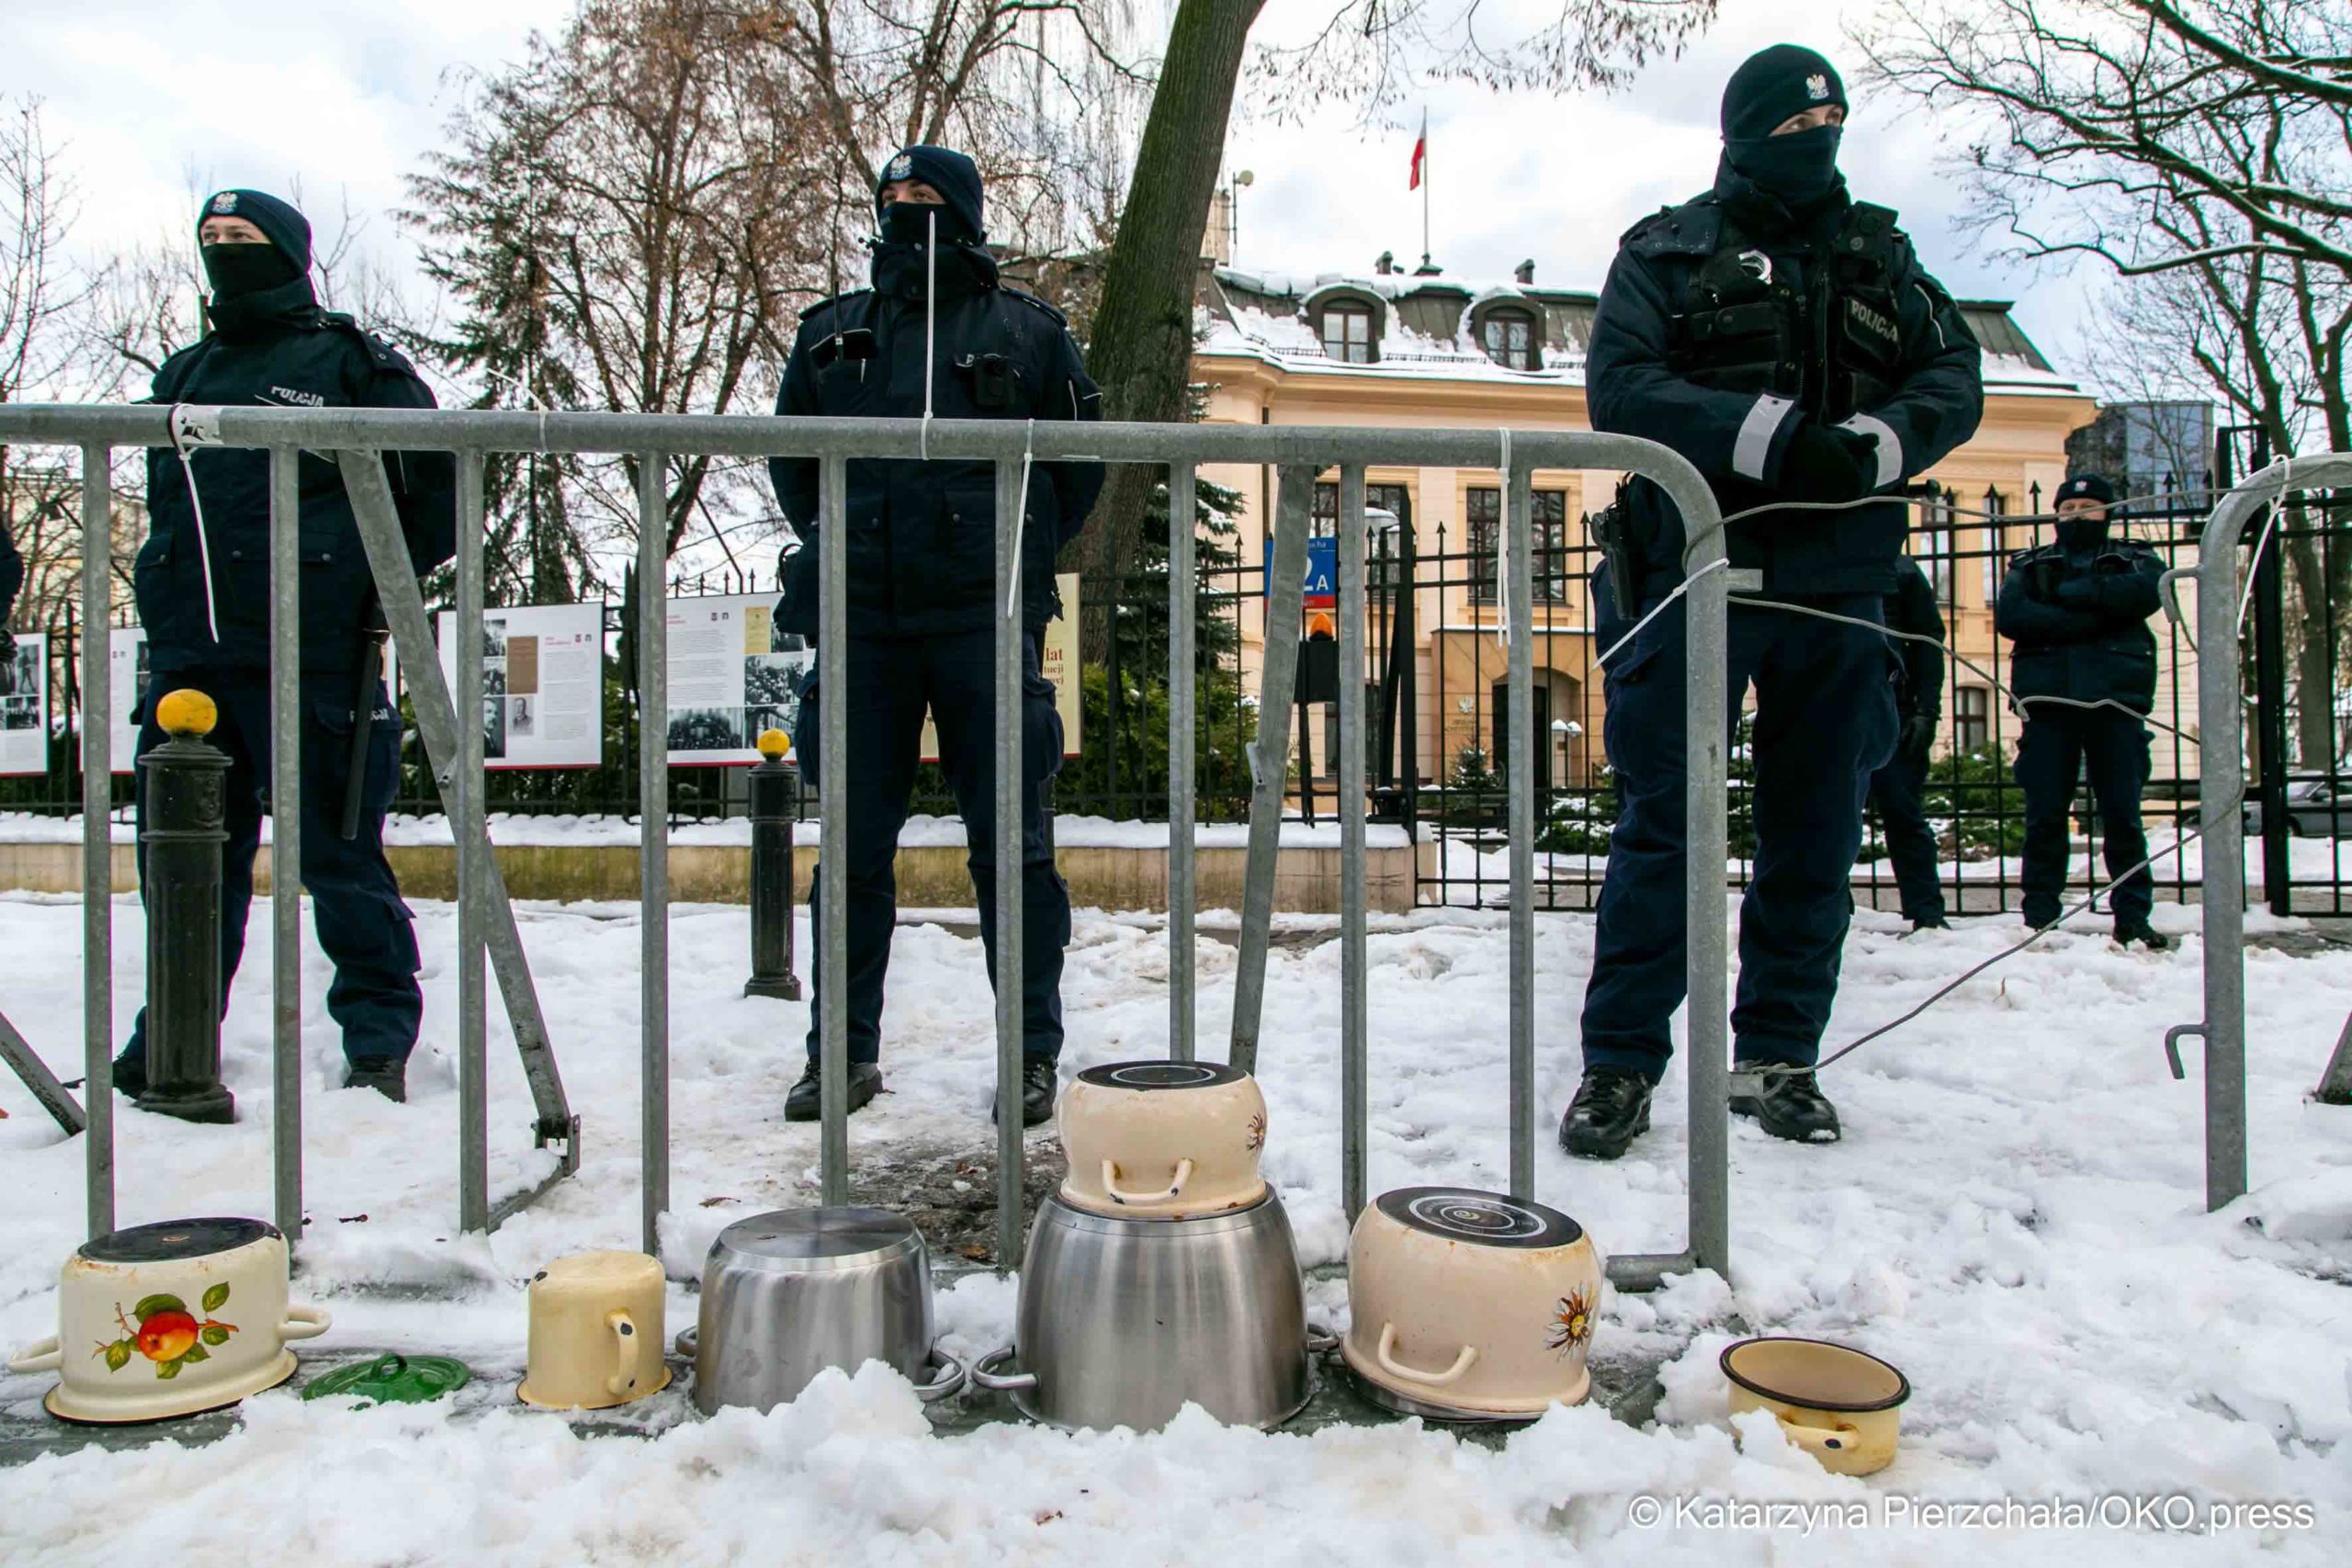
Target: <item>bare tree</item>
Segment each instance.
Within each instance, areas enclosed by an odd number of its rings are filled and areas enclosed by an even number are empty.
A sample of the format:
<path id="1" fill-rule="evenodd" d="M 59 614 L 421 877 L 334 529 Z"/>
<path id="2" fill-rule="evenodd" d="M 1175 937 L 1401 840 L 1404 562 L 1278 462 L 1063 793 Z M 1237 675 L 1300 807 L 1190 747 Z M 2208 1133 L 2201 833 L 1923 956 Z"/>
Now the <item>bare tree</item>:
<path id="1" fill-rule="evenodd" d="M 1875 76 L 1942 108 L 1974 112 L 1956 161 L 1972 191 L 1968 218 L 1988 247 L 2029 264 L 2098 263 L 2118 280 L 2106 353 L 2141 385 L 2200 390 L 2261 433 L 2271 451 L 2352 450 L 2352 403 L 2344 377 L 2346 340 L 2352 332 L 2352 0 L 1891 0 L 1858 35 Z M 2334 755 L 2331 653 L 2352 630 L 2352 551 L 2322 552 L 2304 536 L 2287 539 L 2285 555 L 2304 615 L 2294 617 L 2300 741 L 2306 761 Z"/>
<path id="2" fill-rule="evenodd" d="M 1106 419 L 1170 423 L 1185 418 L 1199 253 L 1233 102 L 1263 0 L 1180 0 L 1087 344 L 1089 369 L 1103 389 Z M 1496 88 L 1564 89 L 1611 85 L 1630 66 L 1679 47 L 1715 15 L 1715 0 L 1563 0 L 1544 23 L 1511 35 L 1489 33 L 1477 0 L 1345 0 L 1330 8 L 1326 24 L 1303 44 L 1262 49 L 1256 62 L 1278 111 L 1295 111 L 1310 100 L 1353 99 L 1374 111 L 1391 102 L 1416 73 L 1471 78 Z M 1080 570 L 1106 578 L 1136 556 L 1157 478 L 1146 468 L 1114 467 L 1087 533 L 1070 547 Z M 1089 611 L 1081 635 L 1085 658 L 1102 659 L 1112 633 L 1108 614 Z"/>

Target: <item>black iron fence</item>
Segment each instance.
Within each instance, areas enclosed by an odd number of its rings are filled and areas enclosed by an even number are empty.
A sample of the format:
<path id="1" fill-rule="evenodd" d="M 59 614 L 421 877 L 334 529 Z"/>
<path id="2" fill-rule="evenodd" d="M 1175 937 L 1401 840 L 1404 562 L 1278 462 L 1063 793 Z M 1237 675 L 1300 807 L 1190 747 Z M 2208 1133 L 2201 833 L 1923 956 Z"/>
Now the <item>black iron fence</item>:
<path id="1" fill-rule="evenodd" d="M 1600 630 L 1588 581 L 1599 555 L 1563 492 L 1536 489 L 1532 735 L 1509 734 L 1498 581 L 1499 492 L 1470 488 L 1463 526 L 1418 527 L 1404 487 L 1372 485 L 1366 744 L 1374 818 L 1419 843 L 1419 903 L 1502 907 L 1509 898 L 1504 771 L 1515 744 L 1536 747 L 1539 908 L 1584 911 L 1597 902 L 1617 801 L 1603 747 Z M 2352 627 L 2352 497 L 2316 495 L 2272 519 L 2249 581 L 2251 759 L 2258 784 L 2247 814 L 2264 900 L 2281 913 L 2344 915 L 2351 903 L 2352 692 L 2343 645 Z M 1926 799 L 1949 905 L 1963 915 L 2016 909 L 2024 803 L 2011 770 L 2020 723 L 2005 696 L 2011 650 L 1993 627 L 1993 608 L 2008 557 L 2052 536 L 2038 489 L 2018 498 L 1995 489 L 1973 494 L 1934 491 L 1916 500 L 1911 552 L 1933 584 L 1949 637 L 1943 702 Z M 1165 576 L 1141 571 L 1080 583 L 1079 615 L 1094 651 L 1080 664 L 1082 744 L 1056 785 L 1058 812 L 1130 820 L 1166 815 Z M 1204 558 L 1198 572 L 1204 659 L 1197 699 L 1198 807 L 1204 821 L 1245 819 L 1265 583 L 1261 562 Z M 638 704 L 621 642 L 626 610 L 607 605 L 604 761 L 593 769 L 492 772 L 486 792 L 491 813 L 638 817 Z M 2153 848 L 2170 844 L 2197 814 L 2199 769 L 2194 631 L 2158 618 L 2159 682 L 2143 808 Z M 0 780 L 0 809 L 62 817 L 79 810 L 77 652 L 81 629 L 67 620 L 51 633 L 48 770 Z M 1311 658 L 1296 723 L 1292 808 L 1312 820 L 1336 809 L 1336 688 L 1316 692 Z M 2170 489 L 2131 504 L 2125 526 L 2174 567 L 2194 566 L 2206 492 Z M 673 821 L 744 816 L 749 797 L 741 767 L 676 767 L 668 773 Z M 1729 886 L 1744 886 L 1753 838 L 1744 732 L 1733 756 Z M 1897 890 L 1875 819 L 1852 881 L 1858 904 L 1892 909 Z M 2070 886 L 2086 894 L 2104 881 L 2087 793 L 2078 799 Z M 442 808 L 412 734 L 398 811 L 432 816 Z M 2194 846 L 2154 868 L 2160 897 L 2197 897 L 2199 864 Z M 923 769 L 913 810 L 951 816 L 956 808 L 941 774 Z M 755 592 L 763 585 L 729 577 L 675 585 L 673 592 Z M 113 799 L 129 806 L 130 778 L 117 775 Z M 1319 531 L 1337 506 L 1315 509 Z"/>

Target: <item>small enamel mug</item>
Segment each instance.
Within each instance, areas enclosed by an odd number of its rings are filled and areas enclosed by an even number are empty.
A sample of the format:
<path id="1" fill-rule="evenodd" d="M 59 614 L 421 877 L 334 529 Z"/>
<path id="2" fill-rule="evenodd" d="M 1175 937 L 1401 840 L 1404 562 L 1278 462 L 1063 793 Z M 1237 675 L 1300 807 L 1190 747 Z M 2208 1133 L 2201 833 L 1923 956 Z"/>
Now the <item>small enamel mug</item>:
<path id="1" fill-rule="evenodd" d="M 1844 1345 L 1792 1337 L 1761 1337 L 1739 1341 L 1724 1349 L 1719 1363 L 1730 1384 L 1730 1408 L 1734 1414 L 1759 1408 L 1771 1411 L 1787 1440 L 1814 1456 L 1826 1471 L 1851 1476 L 1870 1475 L 1892 1464 L 1899 1444 L 1900 1408 L 1912 1392 L 1905 1375 L 1891 1364 Z"/>
<path id="2" fill-rule="evenodd" d="M 559 1258 L 537 1274 L 528 1288 L 528 1371 L 518 1393 L 524 1403 L 548 1409 L 595 1409 L 614 1406 L 654 1393 L 667 1385 L 671 1374 L 664 1361 L 664 1278 L 659 1260 L 639 1252 L 599 1251 Z"/>

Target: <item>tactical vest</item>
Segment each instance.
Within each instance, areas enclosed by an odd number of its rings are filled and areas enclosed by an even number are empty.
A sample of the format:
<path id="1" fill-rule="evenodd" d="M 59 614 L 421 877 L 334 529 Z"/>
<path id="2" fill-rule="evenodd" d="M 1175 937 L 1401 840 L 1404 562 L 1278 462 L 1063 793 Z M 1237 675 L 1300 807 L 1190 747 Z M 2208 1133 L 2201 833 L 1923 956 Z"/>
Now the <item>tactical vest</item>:
<path id="1" fill-rule="evenodd" d="M 1787 396 L 1815 418 L 1833 424 L 1885 401 L 1900 384 L 1904 352 L 1897 306 L 1891 286 L 1895 213 L 1882 207 L 1858 202 L 1850 206 L 1826 255 L 1820 256 L 1802 288 L 1776 276 L 1770 254 L 1749 242 L 1724 213 L 1715 247 L 1699 265 L 1682 313 L 1672 319 L 1668 366 L 1676 374 L 1714 389 Z"/>

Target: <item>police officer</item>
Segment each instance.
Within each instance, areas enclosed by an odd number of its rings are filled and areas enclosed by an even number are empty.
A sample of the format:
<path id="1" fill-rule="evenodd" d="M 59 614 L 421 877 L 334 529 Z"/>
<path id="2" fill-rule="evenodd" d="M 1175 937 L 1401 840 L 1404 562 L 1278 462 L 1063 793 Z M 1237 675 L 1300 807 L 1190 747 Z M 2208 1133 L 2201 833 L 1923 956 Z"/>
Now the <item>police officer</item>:
<path id="1" fill-rule="evenodd" d="M 418 947 L 381 841 L 382 820 L 398 787 L 401 724 L 379 679 L 356 705 L 363 661 L 381 657 L 366 627 L 373 604 L 373 579 L 338 468 L 308 451 L 300 457 L 301 878 L 312 899 L 318 942 L 336 968 L 326 1008 L 344 1032 L 346 1084 L 405 1100 L 405 1064 L 419 1032 Z M 153 716 L 157 698 L 173 689 L 194 688 L 212 696 L 220 714 L 209 741 L 229 755 L 221 906 L 223 1000 L 241 960 L 271 760 L 269 456 L 257 449 L 149 449 L 146 495 L 152 532 L 134 562 L 134 596 L 151 650 L 151 679 L 141 704 L 140 753 L 165 739 Z M 310 224 L 292 205 L 258 190 L 231 189 L 212 195 L 200 212 L 196 240 L 209 288 L 208 336 L 167 360 L 154 378 L 151 401 L 174 404 L 430 409 L 435 401 L 407 360 L 347 316 L 322 310 L 311 288 Z M 447 453 L 384 456 L 412 566 L 428 571 L 455 552 L 454 461 Z M 143 1010 L 115 1068 L 115 1086 L 135 1096 L 145 1088 Z M 342 836 L 355 750 L 365 750 L 357 833 Z"/>
<path id="2" fill-rule="evenodd" d="M 2147 856 L 2140 805 L 2150 769 L 2150 736 L 2141 718 L 2154 706 L 2157 646 L 2146 620 L 2159 610 L 2163 559 L 2152 547 L 2128 537 L 2109 538 L 2109 518 L 2117 497 L 2105 477 L 2090 472 L 2069 478 L 2057 492 L 2055 542 L 2012 556 L 1996 601 L 1996 629 L 2013 641 L 2011 684 L 2024 723 L 2013 771 L 2025 796 L 2024 920 L 2037 929 L 2058 919 L 2069 858 L 2068 818 L 2078 777 L 2086 772 L 2099 818 L 2109 879 L 2121 877 Z M 2154 881 L 2144 866 L 2123 880 L 2111 897 L 2115 940 L 2160 952 L 2170 942 L 2150 926 Z"/>
<path id="3" fill-rule="evenodd" d="M 1906 507 L 1891 493 L 1969 437 L 1982 412 L 1978 350 L 1956 306 L 1919 265 L 1890 210 L 1849 198 L 1837 164 L 1848 101 L 1837 70 L 1812 50 L 1778 44 L 1741 64 L 1722 98 L 1724 151 L 1712 191 L 1638 223 L 1623 236 L 1595 318 L 1586 371 L 1593 427 L 1657 440 L 1694 463 L 1728 515 L 1771 507 L 1727 526 L 1731 565 L 1761 573 L 1763 598 L 1870 622 L 1870 629 L 1743 604 L 1730 612 L 1728 723 L 1753 682 L 1756 863 L 1739 923 L 1740 980 L 1732 1022 L 1739 1066 L 1810 1068 L 1834 998 L 1867 780 L 1892 752 L 1898 728 L 1879 625 L 1906 532 Z M 1649 1099 L 1671 1052 L 1668 1021 L 1685 996 L 1684 624 L 1679 600 L 1607 661 L 1605 741 L 1623 800 L 1598 912 L 1596 955 L 1582 1017 L 1584 1077 L 1561 1125 L 1562 1145 L 1574 1155 L 1614 1159 L 1649 1122 Z M 1684 523 L 1658 487 L 1635 479 L 1602 535 L 1610 554 L 1596 586 L 1605 649 L 1683 580 Z M 1839 1136 L 1838 1116 L 1806 1069 L 1738 1077 L 1730 1105 L 1781 1138 L 1824 1142 Z M 1821 503 L 1836 510 L 1777 510 L 1787 502 Z"/>
<path id="4" fill-rule="evenodd" d="M 0 696 L 12 695 L 15 690 L 15 643 L 9 622 L 15 601 L 23 582 L 24 572 L 21 556 L 4 525 L 0 525 Z"/>
<path id="5" fill-rule="evenodd" d="M 795 745 L 810 774 L 820 766 L 821 703 L 847 702 L 850 795 L 848 864 L 818 871 L 848 877 L 849 1111 L 864 1107 L 879 1089 L 880 1019 L 896 906 L 893 857 L 912 790 L 925 707 L 935 718 L 942 764 L 959 804 L 991 983 L 995 976 L 994 630 L 995 477 L 987 461 L 860 461 L 846 465 L 848 690 L 824 693 L 811 672 L 799 714 Z M 872 286 L 822 301 L 805 312 L 776 406 L 780 415 L 1086 421 L 1099 417 L 1099 394 L 1057 310 L 1003 282 L 985 242 L 981 175 L 970 157 L 939 146 L 912 145 L 888 159 L 876 192 Z M 1068 891 L 1055 866 L 1045 795 L 1064 750 L 1053 689 L 1039 671 L 1043 626 L 1058 610 L 1053 570 L 1057 551 L 1080 530 L 1103 480 L 1100 464 L 1038 464 L 1028 484 L 1022 537 L 1025 660 L 1022 728 L 1023 1121 L 1033 1126 L 1051 1115 L 1063 1030 L 1058 985 L 1071 925 Z M 779 457 L 769 464 L 777 496 L 802 545 L 786 558 L 783 626 L 813 639 L 819 629 L 819 463 Z M 786 1096 L 786 1120 L 815 1120 L 820 1112 L 819 1003 L 812 1001 L 807 1071 Z"/>
<path id="6" fill-rule="evenodd" d="M 1902 913 L 1917 931 L 1949 928 L 1937 862 L 1937 840 L 1923 810 L 1922 796 L 1941 712 L 1946 631 L 1932 587 L 1916 561 L 1906 555 L 1896 562 L 1897 588 L 1883 600 L 1889 629 L 1935 639 L 1933 645 L 1906 638 L 1889 638 L 1898 728 L 1894 755 L 1870 777 L 1869 804 L 1878 816 L 1897 883 Z"/>

